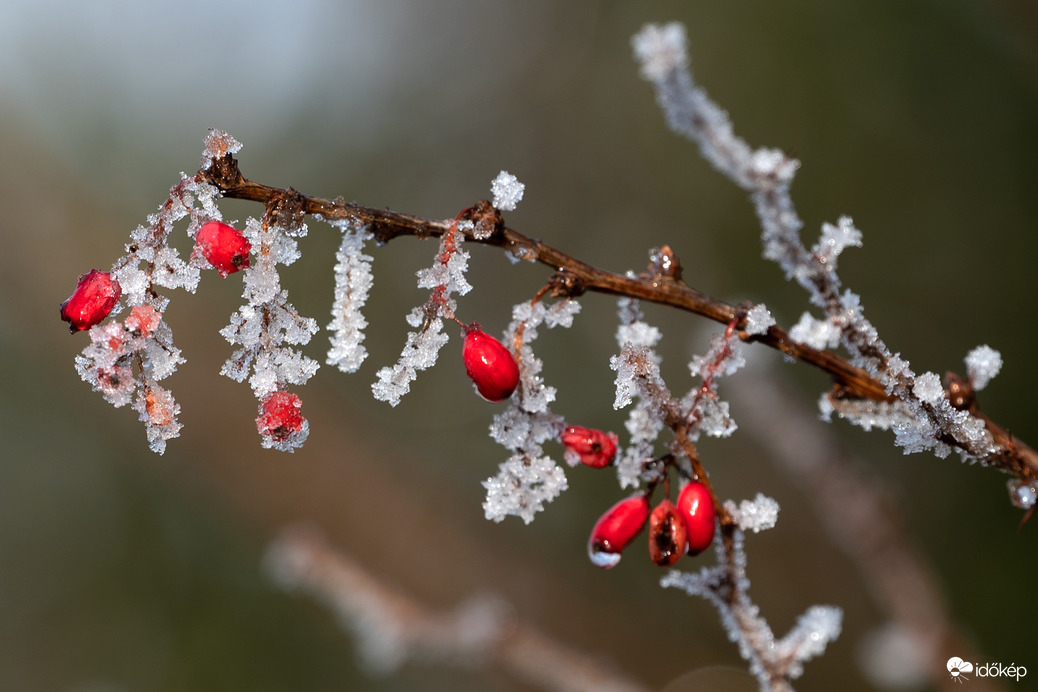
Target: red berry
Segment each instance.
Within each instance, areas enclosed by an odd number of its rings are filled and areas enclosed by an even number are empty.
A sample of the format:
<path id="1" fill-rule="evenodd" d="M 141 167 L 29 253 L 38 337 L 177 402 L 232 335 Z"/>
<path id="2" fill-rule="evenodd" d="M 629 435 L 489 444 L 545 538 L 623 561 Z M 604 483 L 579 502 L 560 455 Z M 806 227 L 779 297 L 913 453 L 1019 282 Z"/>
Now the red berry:
<path id="1" fill-rule="evenodd" d="M 659 566 L 672 566 L 686 553 L 687 545 L 687 530 L 684 520 L 672 502 L 668 499 L 664 499 L 652 512 L 649 519 L 649 550 L 652 561 Z"/>
<path id="2" fill-rule="evenodd" d="M 618 438 L 615 434 L 577 426 L 569 426 L 560 436 L 561 441 L 568 451 L 578 456 L 581 463 L 593 468 L 601 468 L 611 464 L 616 454 Z"/>
<path id="3" fill-rule="evenodd" d="M 100 322 L 108 316 L 121 295 L 121 287 L 108 273 L 94 269 L 79 277 L 77 286 L 71 296 L 60 305 L 61 320 L 69 322 L 71 332 L 87 329 Z"/>
<path id="4" fill-rule="evenodd" d="M 223 277 L 240 270 L 249 267 L 249 255 L 251 244 L 242 233 L 231 226 L 217 221 L 209 221 L 200 228 L 196 236 L 196 252 L 201 254 L 219 273 Z"/>
<path id="5" fill-rule="evenodd" d="M 262 400 L 259 409 L 259 415 L 256 421 L 258 430 L 261 435 L 269 437 L 275 442 L 283 442 L 294 434 L 301 431 L 306 420 L 300 413 L 301 401 L 298 395 L 284 391 L 276 391 Z"/>
<path id="6" fill-rule="evenodd" d="M 708 489 L 704 484 L 693 480 L 685 486 L 679 494 L 677 502 L 677 509 L 684 521 L 687 529 L 688 551 L 689 555 L 697 555 L 710 546 L 714 536 L 716 524 L 716 513 L 712 498 Z"/>
<path id="7" fill-rule="evenodd" d="M 607 569 L 614 567 L 621 559 L 620 553 L 633 538 L 639 533 L 649 516 L 650 506 L 647 498 L 640 494 L 625 499 L 617 503 L 598 519 L 589 538 L 588 555 L 594 565 Z"/>
<path id="8" fill-rule="evenodd" d="M 499 402 L 509 398 L 519 384 L 519 369 L 515 359 L 509 350 L 496 339 L 481 330 L 480 325 L 474 323 L 467 326 L 462 355 L 468 376 L 472 379 L 480 395 L 487 400 L 493 402 Z"/>

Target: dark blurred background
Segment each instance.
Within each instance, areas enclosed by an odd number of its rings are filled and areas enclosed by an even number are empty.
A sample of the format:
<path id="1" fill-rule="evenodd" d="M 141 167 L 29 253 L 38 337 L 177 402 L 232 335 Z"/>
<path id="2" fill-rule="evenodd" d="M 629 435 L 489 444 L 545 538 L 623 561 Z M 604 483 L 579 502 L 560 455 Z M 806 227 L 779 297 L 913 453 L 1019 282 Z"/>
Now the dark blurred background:
<path id="1" fill-rule="evenodd" d="M 1002 351 L 1006 366 L 980 398 L 985 411 L 1032 445 L 1038 438 L 1030 408 L 1038 377 L 1033 355 L 1038 157 L 1038 10 L 1030 0 L 882 0 L 870 3 L 443 1 L 153 3 L 4 1 L 0 6 L 0 137 L 3 253 L 0 276 L 0 689 L 81 692 L 213 690 L 526 690 L 498 670 L 467 672 L 412 664 L 384 680 L 365 677 L 334 617 L 308 598 L 278 592 L 259 569 L 265 545 L 285 523 L 308 519 L 377 575 L 432 605 L 448 608 L 476 591 L 495 591 L 513 604 L 521 620 L 601 657 L 658 689 L 688 670 L 718 663 L 744 667 L 708 604 L 658 587 L 659 570 L 636 553 L 611 572 L 596 571 L 585 558 L 585 536 L 598 515 L 621 495 L 609 474 L 570 470 L 570 489 L 531 525 L 483 520 L 481 483 L 506 456 L 485 434 L 495 409 L 471 394 L 455 338 L 396 410 L 372 400 L 369 388 L 377 369 L 396 360 L 407 329 L 403 315 L 426 298 L 414 285 L 413 271 L 430 263 L 436 246 L 406 238 L 377 250 L 367 343 L 372 355 L 355 376 L 324 367 L 301 393 L 313 431 L 304 449 L 290 456 L 259 449 L 252 391 L 217 374 L 230 348 L 217 333 L 240 302 L 240 279 L 206 274 L 197 295 L 173 294 L 167 318 L 188 361 L 167 382 L 183 407 L 184 432 L 161 458 L 150 452 L 134 411 L 112 409 L 78 379 L 72 361 L 88 337 L 68 334 L 56 311 L 81 273 L 119 258 L 129 232 L 163 201 L 181 171 L 194 172 L 208 127 L 222 127 L 246 144 L 239 157 L 245 175 L 262 182 L 443 219 L 488 194 L 489 181 L 503 168 L 527 183 L 526 196 L 508 225 L 605 269 L 643 269 L 649 248 L 669 243 L 682 259 L 689 283 L 721 299 L 765 301 L 782 324 L 793 325 L 807 302 L 760 254 L 756 219 L 744 195 L 701 161 L 694 147 L 669 132 L 631 57 L 629 37 L 648 21 L 687 23 L 694 73 L 751 144 L 780 147 L 804 162 L 793 191 L 810 245 L 821 223 L 851 214 L 866 240 L 841 258 L 843 281 L 862 296 L 869 318 L 918 371 L 958 370 L 967 351 L 984 342 Z M 1008 504 L 1004 475 L 949 459 L 902 455 L 886 433 L 868 434 L 840 423 L 824 428 L 860 457 L 902 506 L 910 536 L 940 575 L 953 614 L 984 659 L 1038 668 L 1033 629 L 1038 526 L 1016 532 L 1020 513 Z M 767 446 L 741 434 L 701 449 L 721 494 L 740 500 L 764 491 L 783 506 L 777 529 L 749 540 L 751 591 L 779 634 L 815 602 L 845 607 L 844 633 L 821 659 L 809 664 L 798 690 L 873 690 L 856 661 L 861 639 L 885 620 L 866 585 L 793 482 L 769 463 Z M 555 409 L 572 421 L 622 432 L 626 413 L 612 411 L 614 300 L 589 295 L 571 331 L 544 333 L 536 346 L 560 395 Z M 497 251 L 473 247 L 470 280 L 477 288 L 459 304 L 462 317 L 500 333 L 515 302 L 529 298 L 548 274 L 538 265 L 511 266 Z M 335 233 L 314 222 L 300 262 L 281 273 L 296 306 L 323 326 L 329 319 Z M 688 316 L 648 308 L 648 319 L 662 327 L 665 372 L 675 390 L 688 385 L 685 362 L 719 327 Z M 800 365 L 778 369 L 802 395 L 792 404 L 812 409 L 827 379 Z M 227 202 L 225 217 L 243 220 L 259 207 Z M 306 351 L 322 361 L 327 342 L 322 331 Z"/>

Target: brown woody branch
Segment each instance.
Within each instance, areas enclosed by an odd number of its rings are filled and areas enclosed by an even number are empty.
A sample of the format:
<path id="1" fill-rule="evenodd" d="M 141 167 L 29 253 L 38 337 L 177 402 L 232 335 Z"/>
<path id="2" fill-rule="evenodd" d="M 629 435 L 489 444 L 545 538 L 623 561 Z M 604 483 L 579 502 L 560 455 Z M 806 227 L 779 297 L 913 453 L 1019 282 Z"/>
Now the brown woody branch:
<path id="1" fill-rule="evenodd" d="M 734 306 L 710 297 L 689 286 L 682 280 L 680 266 L 669 248 L 663 248 L 647 273 L 631 277 L 597 268 L 505 226 L 500 213 L 487 202 L 483 201 L 471 208 L 467 218 L 492 231 L 488 237 L 475 238 L 470 230 L 464 232 L 467 241 L 500 247 L 519 258 L 547 265 L 555 271 L 549 283 L 555 296 L 576 296 L 588 291 L 634 298 L 687 311 L 723 324 L 737 320 L 741 329 L 747 306 Z M 451 220 L 435 220 L 343 201 L 342 197 L 332 200 L 304 195 L 290 188 L 284 189 L 250 181 L 243 177 L 233 156 L 227 155 L 213 160 L 210 168 L 198 172 L 199 178 L 219 188 L 225 197 L 263 203 L 270 214 L 316 214 L 327 220 L 351 220 L 367 226 L 380 243 L 400 236 L 437 237 L 450 230 Z M 741 340 L 763 343 L 791 358 L 808 363 L 829 374 L 833 381 L 833 396 L 845 399 L 893 401 L 879 381 L 831 351 L 818 349 L 793 341 L 784 329 L 774 324 L 765 334 L 751 335 L 739 330 Z M 960 400 L 953 396 L 950 400 L 983 420 L 999 451 L 982 462 L 1028 481 L 1038 481 L 1038 452 L 1013 436 L 1008 430 L 982 413 L 971 396 Z M 960 447 L 953 438 L 943 440 L 953 447 Z"/>

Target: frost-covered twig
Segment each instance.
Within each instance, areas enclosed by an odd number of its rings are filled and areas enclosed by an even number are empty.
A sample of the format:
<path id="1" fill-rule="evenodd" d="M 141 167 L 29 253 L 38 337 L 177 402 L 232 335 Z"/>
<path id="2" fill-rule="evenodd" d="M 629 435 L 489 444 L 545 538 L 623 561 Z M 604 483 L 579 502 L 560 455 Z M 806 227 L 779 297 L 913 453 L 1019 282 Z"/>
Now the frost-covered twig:
<path id="1" fill-rule="evenodd" d="M 554 295 L 576 296 L 589 291 L 629 297 L 681 309 L 726 324 L 737 318 L 739 339 L 769 346 L 792 358 L 818 367 L 830 375 L 840 400 L 874 402 L 881 405 L 895 400 L 882 381 L 833 352 L 794 339 L 778 325 L 771 325 L 763 333 L 752 333 L 746 329 L 747 309 L 714 299 L 687 285 L 681 278 L 680 264 L 673 255 L 666 269 L 638 277 L 606 271 L 583 262 L 543 242 L 506 227 L 499 214 L 488 201 L 474 206 L 469 214 L 475 225 L 458 231 L 466 241 L 501 247 L 514 257 L 547 265 L 556 271 L 551 280 Z M 452 227 L 452 221 L 428 219 L 384 209 L 298 194 L 303 211 L 330 220 L 347 220 L 358 226 L 366 226 L 377 242 L 384 243 L 401 236 L 440 237 Z M 971 418 L 981 421 L 989 434 L 994 450 L 983 461 L 1017 477 L 1027 487 L 1038 483 L 1038 452 L 974 407 L 970 409 Z M 236 158 L 228 154 L 197 174 L 200 179 L 218 188 L 223 196 L 268 204 L 287 193 L 283 189 L 247 180 L 241 175 Z M 966 442 L 949 437 L 944 443 L 960 449 L 967 449 Z"/>
<path id="2" fill-rule="evenodd" d="M 605 665 L 601 660 L 577 651 L 517 621 L 509 605 L 494 596 L 474 596 L 449 612 L 437 612 L 403 592 L 380 581 L 347 556 L 331 547 L 319 532 L 305 525 L 286 528 L 269 548 L 265 561 L 268 574 L 284 589 L 305 591 L 327 604 L 356 637 L 362 665 L 374 673 L 388 674 L 411 660 L 468 668 L 497 664 L 525 682 L 553 692 L 647 692 L 647 688 Z"/>
<path id="3" fill-rule="evenodd" d="M 841 283 L 836 271 L 837 259 L 844 248 L 861 245 L 861 235 L 848 217 L 841 217 L 836 225 L 824 223 L 819 241 L 809 252 L 800 239 L 801 222 L 789 193 L 799 162 L 776 149 L 753 149 L 735 133 L 726 113 L 694 82 L 688 67 L 687 38 L 682 24 L 647 25 L 632 41 L 643 77 L 653 85 L 669 126 L 698 144 L 704 157 L 735 183 L 749 192 L 761 224 L 763 256 L 778 263 L 789 279 L 794 279 L 808 291 L 812 303 L 826 311 L 825 322 L 806 316 L 801 324 L 811 324 L 828 335 L 825 339 L 813 339 L 810 327 L 793 333 L 793 339 L 833 347 L 837 339 L 848 350 L 853 365 L 862 369 L 902 404 L 891 409 L 887 399 L 879 403 L 899 415 L 890 421 L 897 442 L 907 453 L 932 449 L 938 456 L 946 456 L 953 446 L 967 460 L 994 461 L 1008 453 L 1012 440 L 1001 431 L 989 430 L 983 419 L 952 405 L 933 372 L 917 376 L 900 356 L 892 353 L 863 313 L 859 297 L 848 290 L 841 293 Z M 854 423 L 859 420 L 858 412 L 845 409 L 841 413 Z M 873 425 L 874 418 L 867 409 L 863 416 Z M 1035 469 L 1032 459 L 1027 475 L 1033 477 Z"/>

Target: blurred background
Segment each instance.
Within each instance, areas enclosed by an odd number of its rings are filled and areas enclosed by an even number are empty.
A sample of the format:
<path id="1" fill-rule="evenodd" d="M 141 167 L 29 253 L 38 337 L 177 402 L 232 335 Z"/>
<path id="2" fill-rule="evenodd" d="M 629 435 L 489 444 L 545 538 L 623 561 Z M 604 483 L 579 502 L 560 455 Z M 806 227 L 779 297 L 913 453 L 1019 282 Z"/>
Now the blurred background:
<path id="1" fill-rule="evenodd" d="M 531 525 L 483 520 L 481 483 L 507 457 L 485 434 L 495 408 L 472 395 L 455 338 L 396 410 L 371 399 L 376 369 L 395 360 L 406 335 L 405 311 L 425 300 L 412 274 L 432 261 L 436 245 L 405 238 L 375 251 L 367 363 L 351 377 L 324 367 L 301 393 L 312 430 L 305 448 L 290 456 L 259 449 L 252 391 L 217 374 L 230 349 L 217 332 L 240 303 L 240 278 L 206 274 L 197 295 L 173 294 L 167 318 L 188 361 L 167 383 L 183 407 L 184 431 L 161 458 L 150 452 L 134 411 L 113 409 L 77 377 L 72 361 L 88 337 L 69 335 L 56 310 L 83 271 L 112 265 L 132 229 L 162 202 L 181 171 L 194 172 L 208 127 L 223 128 L 243 142 L 241 169 L 251 180 L 446 219 L 489 193 L 489 180 L 506 168 L 528 186 L 508 225 L 602 268 L 642 270 L 650 247 L 671 244 L 691 285 L 726 301 L 765 301 L 782 325 L 795 324 L 807 301 L 760 254 L 756 221 L 745 195 L 708 167 L 693 146 L 669 132 L 631 57 L 629 37 L 648 21 L 687 23 L 694 73 L 752 146 L 778 146 L 803 161 L 793 193 L 810 245 L 820 224 L 848 213 L 865 237 L 840 260 L 843 282 L 861 295 L 869 318 L 918 371 L 962 370 L 962 356 L 984 342 L 1001 351 L 1006 366 L 980 398 L 984 410 L 1028 443 L 1038 443 L 1032 409 L 1038 370 L 1033 354 L 1038 158 L 1038 9 L 1028 0 L 885 0 L 864 4 L 804 0 L 776 3 L 418 0 L 147 3 L 107 0 L 88 3 L 6 0 L 0 4 L 0 230 L 5 248 L 0 257 L 0 689 L 84 692 L 211 690 L 533 690 L 495 668 L 467 671 L 413 663 L 394 676 L 372 679 L 358 668 L 351 638 L 322 605 L 273 587 L 260 568 L 265 547 L 285 524 L 308 520 L 378 577 L 436 608 L 450 608 L 473 593 L 490 591 L 512 603 L 518 619 L 596 656 L 654 688 L 706 665 L 744 666 L 707 603 L 658 586 L 660 571 L 641 556 L 644 538 L 616 570 L 600 572 L 585 557 L 586 536 L 597 516 L 621 496 L 610 473 L 569 470 L 570 489 Z M 983 660 L 1038 668 L 1033 629 L 1038 527 L 1018 525 L 1000 473 L 946 459 L 902 456 L 887 434 L 820 424 L 899 503 L 908 536 L 938 573 L 950 611 Z M 844 634 L 808 667 L 797 690 L 877 690 L 858 662 L 862 643 L 886 619 L 871 586 L 829 534 L 798 482 L 771 464 L 767 441 L 742 433 L 701 447 L 720 494 L 739 500 L 764 491 L 783 506 L 777 529 L 748 540 L 752 593 L 777 632 L 784 633 L 809 604 L 832 603 L 845 609 Z M 615 301 L 588 295 L 572 330 L 543 333 L 536 347 L 559 394 L 555 410 L 579 424 L 622 431 L 626 413 L 612 411 Z M 515 302 L 530 298 L 549 273 L 537 265 L 512 266 L 496 251 L 475 247 L 460 315 L 500 334 Z M 314 222 L 299 263 L 281 272 L 296 307 L 328 323 L 336 234 Z M 685 364 L 719 326 L 647 307 L 648 319 L 663 329 L 664 373 L 676 391 L 689 385 Z M 757 349 L 795 393 L 786 404 L 812 413 L 826 377 Z M 254 204 L 226 203 L 230 220 L 262 213 Z M 305 350 L 323 361 L 324 332 Z"/>

